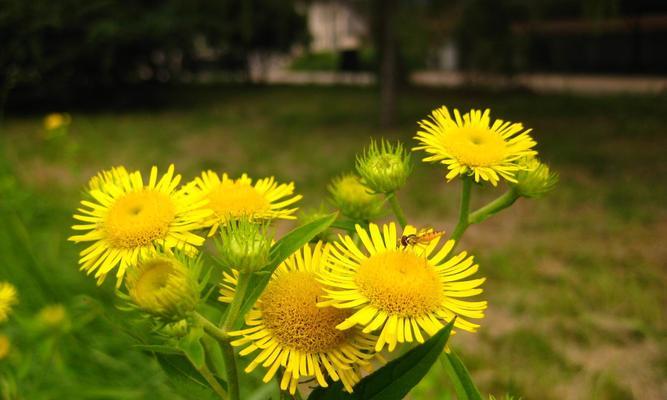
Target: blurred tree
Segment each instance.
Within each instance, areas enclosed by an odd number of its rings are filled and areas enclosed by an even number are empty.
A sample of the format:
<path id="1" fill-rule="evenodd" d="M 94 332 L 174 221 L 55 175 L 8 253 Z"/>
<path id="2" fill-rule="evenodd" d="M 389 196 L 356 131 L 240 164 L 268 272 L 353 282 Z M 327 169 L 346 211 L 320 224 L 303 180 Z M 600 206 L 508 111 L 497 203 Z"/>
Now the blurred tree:
<path id="1" fill-rule="evenodd" d="M 251 0 L 242 2 L 231 0 L 139 0 L 131 2 L 118 2 L 110 0 L 33 0 L 28 2 L 20 0 L 0 0 L 0 36 L 2 43 L 0 54 L 0 111 L 12 91 L 42 99 L 71 101 L 76 98 L 99 96 L 100 89 L 116 91 L 139 84 L 167 82 L 196 71 L 202 59 L 212 59 L 218 66 L 233 69 L 247 69 L 247 55 L 253 51 L 284 50 L 296 41 L 305 38 L 305 19 L 297 11 L 292 0 Z"/>

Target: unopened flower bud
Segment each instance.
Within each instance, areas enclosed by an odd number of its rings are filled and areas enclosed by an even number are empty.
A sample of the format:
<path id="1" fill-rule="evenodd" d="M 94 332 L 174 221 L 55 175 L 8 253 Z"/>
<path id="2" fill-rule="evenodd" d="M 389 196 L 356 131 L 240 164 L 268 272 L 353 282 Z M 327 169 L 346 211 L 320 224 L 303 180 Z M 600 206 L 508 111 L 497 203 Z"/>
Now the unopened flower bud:
<path id="1" fill-rule="evenodd" d="M 220 237 L 218 244 L 219 255 L 224 267 L 234 268 L 248 272 L 256 271 L 266 266 L 269 262 L 269 253 L 271 246 L 271 239 L 268 234 L 266 225 L 245 220 L 240 220 L 228 224 L 221 228 Z"/>
<path id="2" fill-rule="evenodd" d="M 333 204 L 340 210 L 343 215 L 356 220 L 370 220 L 380 215 L 382 210 L 383 203 L 383 199 L 376 194 L 371 193 L 369 188 L 362 183 L 359 177 L 353 174 L 347 174 L 334 179 L 327 189 L 331 194 Z"/>
<path id="3" fill-rule="evenodd" d="M 550 170 L 546 164 L 540 162 L 537 158 L 532 157 L 522 159 L 520 163 L 524 169 L 516 172 L 515 176 L 517 183 L 509 183 L 519 195 L 528 198 L 538 198 L 542 197 L 554 189 L 558 181 L 558 174 Z"/>
<path id="4" fill-rule="evenodd" d="M 198 268 L 193 268 L 184 264 L 186 260 L 182 260 L 172 255 L 154 255 L 142 259 L 135 267 L 128 270 L 126 285 L 132 302 L 142 310 L 155 316 L 171 321 L 182 319 L 188 313 L 194 310 L 199 300 L 199 293 L 197 280 Z"/>
<path id="5" fill-rule="evenodd" d="M 363 183 L 375 193 L 390 193 L 394 192 L 404 185 L 412 169 L 410 155 L 399 142 L 395 146 L 383 139 L 379 144 L 372 140 L 370 146 L 366 149 L 362 155 L 357 157 L 356 166 L 357 171 L 363 180 Z"/>

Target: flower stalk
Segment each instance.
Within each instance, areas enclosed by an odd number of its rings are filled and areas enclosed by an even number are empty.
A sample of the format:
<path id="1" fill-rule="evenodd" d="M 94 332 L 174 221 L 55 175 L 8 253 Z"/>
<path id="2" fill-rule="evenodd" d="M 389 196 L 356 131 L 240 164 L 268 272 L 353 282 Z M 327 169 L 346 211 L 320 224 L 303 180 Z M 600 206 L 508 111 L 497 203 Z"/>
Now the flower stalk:
<path id="1" fill-rule="evenodd" d="M 476 224 L 484 221 L 502 210 L 511 206 L 520 196 L 514 189 L 509 189 L 508 191 L 491 202 L 470 214 L 468 218 L 468 224 Z"/>
<path id="2" fill-rule="evenodd" d="M 458 222 L 455 228 L 451 237 L 453 240 L 458 241 L 461 237 L 467 228 L 470 224 L 469 220 L 470 200 L 472 181 L 471 177 L 466 176 L 462 178 L 461 195 L 460 200 L 459 217 Z"/>
<path id="3" fill-rule="evenodd" d="M 393 212 L 402 228 L 405 228 L 407 225 L 407 220 L 401 207 L 396 196 L 395 192 L 387 194 L 387 200 L 388 200 Z"/>

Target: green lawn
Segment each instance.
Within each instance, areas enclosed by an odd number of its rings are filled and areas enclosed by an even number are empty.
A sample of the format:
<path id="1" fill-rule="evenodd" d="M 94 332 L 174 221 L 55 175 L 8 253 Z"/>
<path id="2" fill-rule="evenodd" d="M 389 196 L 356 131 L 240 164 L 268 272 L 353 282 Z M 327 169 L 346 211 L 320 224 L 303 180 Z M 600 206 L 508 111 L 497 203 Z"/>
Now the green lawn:
<path id="1" fill-rule="evenodd" d="M 56 337 L 27 337 L 9 326 L 25 368 L 21 372 L 31 383 L 18 389 L 24 399 L 178 399 L 153 359 L 129 347 L 132 342 L 115 321 L 123 316 L 113 306 L 113 288 L 106 284 L 102 290 L 77 270 L 77 246 L 65 241 L 82 187 L 94 172 L 118 164 L 146 170 L 155 163 L 163 169 L 172 161 L 187 180 L 204 168 L 254 176 L 274 175 L 281 180 L 293 180 L 304 197 L 302 208 L 317 207 L 325 201 L 327 183 L 334 175 L 352 170 L 355 154 L 374 136 L 401 140 L 411 147 L 417 121 L 441 103 L 461 108 L 490 107 L 496 116 L 532 127 L 543 159 L 561 174 L 561 183 L 552 195 L 541 201 L 521 200 L 513 207 L 481 225 L 470 227 L 461 245 L 477 256 L 486 281 L 487 316 L 478 334 L 459 333 L 451 342 L 466 362 L 481 390 L 499 396 L 507 392 L 528 399 L 661 399 L 667 397 L 667 354 L 665 310 L 667 303 L 667 251 L 664 242 L 667 232 L 667 162 L 663 159 L 667 143 L 667 97 L 583 97 L 518 93 L 416 90 L 401 95 L 398 128 L 384 132 L 376 126 L 377 96 L 368 88 L 185 88 L 169 95 L 169 105 L 159 109 L 89 112 L 70 111 L 74 119 L 68 136 L 49 140 L 42 139 L 41 115 L 9 117 L 0 133 L 0 220 L 0 279 L 15 282 L 22 296 L 18 316 L 25 323 L 43 304 L 65 303 L 72 321 L 71 330 Z M 413 177 L 399 196 L 413 224 L 452 230 L 456 218 L 458 183 L 445 183 L 441 167 L 420 163 L 416 153 Z M 447 378 L 438 364 L 411 397 L 415 399 L 443 398 L 438 392 Z M 500 192 L 476 187 L 472 204 L 480 206 Z"/>

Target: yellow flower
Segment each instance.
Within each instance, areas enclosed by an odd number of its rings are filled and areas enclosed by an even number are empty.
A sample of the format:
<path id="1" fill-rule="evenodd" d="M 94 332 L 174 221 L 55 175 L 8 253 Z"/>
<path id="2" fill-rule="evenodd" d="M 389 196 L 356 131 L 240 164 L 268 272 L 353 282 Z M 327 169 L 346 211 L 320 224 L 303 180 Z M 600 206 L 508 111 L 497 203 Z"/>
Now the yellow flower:
<path id="1" fill-rule="evenodd" d="M 448 167 L 446 179 L 451 180 L 460 175 L 472 175 L 477 183 L 481 180 L 488 181 L 495 186 L 501 177 L 511 182 L 515 182 L 515 172 L 524 168 L 516 163 L 520 158 L 538 154 L 532 148 L 537 144 L 529 134 L 530 129 L 524 130 L 523 125 L 497 119 L 491 125 L 490 110 L 472 110 L 462 116 L 455 108 L 453 118 L 448 109 L 444 106 L 433 111 L 430 120 L 425 119 L 419 122 L 420 129 L 415 137 L 421 144 L 412 150 L 422 150 L 430 154 L 424 161 L 440 162 Z"/>
<path id="2" fill-rule="evenodd" d="M 277 268 L 265 290 L 255 306 L 246 316 L 247 329 L 229 334 L 242 337 L 232 342 L 234 346 L 248 345 L 239 354 L 244 356 L 256 351 L 261 351 L 248 366 L 245 372 L 250 372 L 260 365 L 269 369 L 262 380 L 268 383 L 280 368 L 284 367 L 280 388 L 294 393 L 301 378 L 313 378 L 323 387 L 327 386 L 326 374 L 333 381 L 341 380 L 346 390 L 351 391 L 354 384 L 359 381 L 358 367 L 369 367 L 369 361 L 374 355 L 372 349 L 376 338 L 362 333 L 360 329 L 339 330 L 335 327 L 345 320 L 352 312 L 331 307 L 317 307 L 317 299 L 325 293 L 318 279 L 329 253 L 329 248 L 320 242 L 312 249 L 308 245 L 291 256 Z M 225 280 L 227 284 L 222 293 L 222 300 L 226 302 L 233 294 L 236 278 L 227 274 Z"/>
<path id="3" fill-rule="evenodd" d="M 16 290 L 13 285 L 6 282 L 0 282 L 0 323 L 6 321 L 8 318 L 13 306 L 18 302 L 18 298 Z"/>
<path id="4" fill-rule="evenodd" d="M 102 190 L 108 183 L 112 183 L 116 185 L 121 185 L 124 180 L 126 180 L 129 174 L 125 167 L 121 166 L 117 166 L 110 169 L 106 170 L 100 172 L 89 180 L 88 185 L 88 190 Z"/>
<path id="5" fill-rule="evenodd" d="M 0 360 L 4 359 L 9 353 L 11 346 L 10 340 L 9 340 L 8 336 L 4 335 L 0 335 Z"/>
<path id="6" fill-rule="evenodd" d="M 44 128 L 47 130 L 55 130 L 67 126 L 71 123 L 71 116 L 67 113 L 52 113 L 47 115 L 44 119 Z"/>
<path id="7" fill-rule="evenodd" d="M 187 186 L 192 193 L 200 193 L 210 201 L 203 207 L 214 211 L 206 226 L 211 228 L 209 236 L 213 235 L 220 226 L 225 224 L 229 221 L 241 218 L 248 218 L 253 220 L 290 219 L 296 219 L 293 215 L 297 208 L 288 208 L 303 197 L 299 195 L 293 195 L 294 189 L 294 183 L 278 184 L 273 177 L 261 179 L 252 184 L 252 180 L 244 173 L 238 180 L 230 179 L 225 172 L 220 179 L 218 174 L 210 170 L 203 173 Z"/>
<path id="8" fill-rule="evenodd" d="M 126 281 L 130 298 L 134 304 L 144 311 L 156 316 L 172 321 L 179 320 L 185 317 L 187 313 L 195 309 L 199 299 L 199 293 L 197 279 L 198 267 L 186 265 L 187 261 L 171 255 L 155 255 L 140 260 L 136 267 L 129 270 Z"/>
<path id="9" fill-rule="evenodd" d="M 380 196 L 370 193 L 370 189 L 366 187 L 356 175 L 352 174 L 346 174 L 333 180 L 329 188 L 334 205 L 340 210 L 342 214 L 350 218 L 358 220 L 370 220 L 376 217 L 382 212 L 383 200 Z"/>
<path id="10" fill-rule="evenodd" d="M 465 318 L 483 318 L 487 302 L 461 300 L 482 293 L 480 286 L 486 279 L 462 280 L 476 273 L 479 267 L 473 261 L 473 257 L 464 252 L 447 259 L 454 245 L 454 240 L 449 240 L 436 252 L 439 237 L 426 245 L 400 246 L 395 224 L 391 223 L 380 228 L 374 224 L 370 224 L 368 232 L 358 224 L 356 230 L 367 252 L 362 252 L 350 236 L 341 237 L 335 244 L 322 282 L 328 287 L 320 305 L 356 311 L 336 327 L 343 330 L 360 325 L 366 333 L 381 330 L 374 350 L 379 351 L 386 345 L 392 352 L 398 343 L 418 341 L 423 342 L 422 330 L 431 336 L 444 326 L 443 321 L 450 321 L 457 316 L 455 327 L 474 332 L 479 325 L 470 322 Z M 408 226 L 402 234 L 407 235 L 417 232 L 414 227 Z"/>
<path id="11" fill-rule="evenodd" d="M 204 209 L 205 200 L 176 189 L 181 179 L 180 175 L 174 175 L 174 168 L 172 164 L 159 181 L 157 167 L 152 167 L 148 183 L 145 185 L 139 171 L 126 174 L 119 174 L 117 182 L 111 179 L 99 188 L 90 188 L 88 192 L 94 201 L 83 200 L 74 218 L 84 223 L 71 227 L 75 230 L 88 232 L 72 236 L 68 239 L 75 242 L 94 242 L 80 253 L 81 269 L 89 274 L 94 272 L 99 284 L 103 282 L 109 272 L 117 266 L 117 286 L 119 286 L 128 267 L 136 265 L 140 256 L 155 253 L 158 246 L 167 249 L 178 248 L 189 254 L 195 254 L 197 250 L 194 246 L 201 246 L 205 239 L 191 232 L 202 227 L 202 221 L 210 214 L 210 210 Z"/>
<path id="12" fill-rule="evenodd" d="M 65 330 L 69 325 L 69 319 L 66 308 L 60 304 L 54 304 L 43 307 L 38 313 L 37 318 L 40 323 L 46 327 L 54 329 L 60 329 Z"/>

